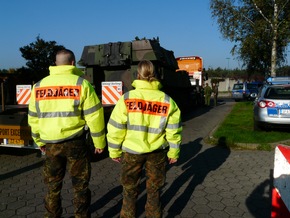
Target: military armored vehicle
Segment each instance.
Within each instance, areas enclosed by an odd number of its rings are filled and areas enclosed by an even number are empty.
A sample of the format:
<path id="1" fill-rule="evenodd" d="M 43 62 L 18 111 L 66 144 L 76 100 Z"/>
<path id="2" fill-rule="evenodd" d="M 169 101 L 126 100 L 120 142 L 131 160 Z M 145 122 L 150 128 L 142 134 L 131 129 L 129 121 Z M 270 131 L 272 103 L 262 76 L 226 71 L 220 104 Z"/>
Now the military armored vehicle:
<path id="1" fill-rule="evenodd" d="M 155 74 L 163 86 L 163 90 L 175 100 L 182 112 L 186 112 L 192 109 L 193 105 L 192 94 L 192 88 L 189 77 L 187 72 L 183 71 L 176 72 L 178 65 L 173 52 L 165 49 L 160 46 L 159 39 L 152 38 L 154 39 L 137 39 L 127 42 L 118 42 L 103 44 L 85 46 L 81 58 L 78 63 L 81 66 L 85 67 L 86 78 L 94 85 L 98 96 L 102 97 L 102 82 L 107 81 L 122 81 L 124 93 L 134 88 L 131 85 L 137 74 L 137 66 L 140 60 L 148 59 L 154 64 L 155 70 Z"/>

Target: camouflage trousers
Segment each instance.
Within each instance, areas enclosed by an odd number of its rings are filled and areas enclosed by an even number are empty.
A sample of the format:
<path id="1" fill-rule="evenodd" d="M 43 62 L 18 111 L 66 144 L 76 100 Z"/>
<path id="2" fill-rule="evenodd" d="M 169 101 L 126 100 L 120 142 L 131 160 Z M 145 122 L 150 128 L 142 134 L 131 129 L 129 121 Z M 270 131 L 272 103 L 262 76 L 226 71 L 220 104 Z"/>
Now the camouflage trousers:
<path id="1" fill-rule="evenodd" d="M 140 155 L 136 154 L 124 153 L 122 164 L 121 182 L 123 187 L 123 202 L 121 211 L 120 216 L 122 218 L 132 218 L 136 217 L 136 205 L 139 192 L 139 184 L 141 179 L 142 171 L 143 167 L 145 167 L 146 177 L 146 181 L 147 199 L 146 203 L 145 208 L 146 217 L 158 218 L 162 217 L 162 212 L 160 200 L 160 191 L 164 184 L 165 180 L 166 169 L 165 169 L 167 157 L 167 150 L 161 150 L 163 151 L 154 152 Z"/>
<path id="2" fill-rule="evenodd" d="M 45 218 L 56 218 L 61 217 L 62 212 L 61 197 L 61 192 L 63 180 L 67 169 L 71 177 L 74 194 L 73 200 L 75 217 L 78 218 L 85 218 L 90 217 L 89 209 L 91 201 L 91 194 L 88 187 L 91 174 L 91 166 L 88 153 L 89 150 L 85 144 L 84 140 L 80 139 L 57 144 L 46 144 L 46 157 L 43 170 L 44 176 L 44 181 L 48 188 L 48 191 L 45 197 L 45 207 L 46 209 Z"/>
<path id="3" fill-rule="evenodd" d="M 218 96 L 216 95 L 214 95 L 214 106 L 217 106 L 218 98 Z"/>

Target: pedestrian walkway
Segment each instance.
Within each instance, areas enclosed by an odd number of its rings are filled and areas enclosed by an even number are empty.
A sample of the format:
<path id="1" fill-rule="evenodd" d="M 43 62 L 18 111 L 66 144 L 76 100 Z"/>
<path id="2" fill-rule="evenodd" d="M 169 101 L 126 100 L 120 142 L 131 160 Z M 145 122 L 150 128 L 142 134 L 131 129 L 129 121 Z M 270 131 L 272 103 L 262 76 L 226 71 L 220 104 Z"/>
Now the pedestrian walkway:
<path id="1" fill-rule="evenodd" d="M 274 151 L 269 152 L 265 151 L 232 150 L 222 147 L 206 145 L 203 140 L 223 119 L 231 109 L 234 103 L 228 100 L 213 108 L 197 108 L 193 113 L 183 117 L 183 141 L 180 158 L 177 164 L 168 167 L 166 184 L 162 193 L 162 202 L 164 209 L 164 218 L 190 218 L 194 217 L 201 218 L 211 217 L 216 218 L 238 217 L 249 218 L 263 218 L 270 217 L 271 207 L 270 189 L 272 182 L 272 175 L 274 159 Z M 43 217 L 44 210 L 43 199 L 46 189 L 43 183 L 42 174 L 42 167 L 43 158 L 34 150 L 23 150 L 7 148 L 0 148 L 0 217 L 34 218 Z M 92 202 L 91 207 L 92 217 L 114 218 L 118 217 L 122 201 L 122 188 L 119 181 L 120 173 L 120 164 L 113 162 L 104 154 L 93 160 L 92 167 L 92 177 L 90 185 L 92 193 Z M 62 191 L 64 213 L 63 218 L 73 217 L 72 194 L 71 183 L 67 174 Z M 145 185 L 144 177 L 141 182 L 140 197 L 138 201 L 138 217 L 145 218 L 144 205 L 146 200 Z"/>

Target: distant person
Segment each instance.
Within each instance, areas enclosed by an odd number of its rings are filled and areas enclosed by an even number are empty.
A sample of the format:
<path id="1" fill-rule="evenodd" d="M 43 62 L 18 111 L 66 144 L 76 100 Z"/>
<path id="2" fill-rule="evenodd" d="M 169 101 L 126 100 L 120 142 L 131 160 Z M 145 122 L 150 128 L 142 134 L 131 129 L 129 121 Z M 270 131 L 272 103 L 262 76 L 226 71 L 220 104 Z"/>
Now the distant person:
<path id="1" fill-rule="evenodd" d="M 212 88 L 214 100 L 214 106 L 217 106 L 218 100 L 218 84 L 217 83 L 213 83 L 213 88 Z"/>
<path id="2" fill-rule="evenodd" d="M 45 197 L 45 206 L 46 210 L 45 217 L 62 217 L 61 193 L 62 185 L 67 167 L 71 177 L 74 194 L 73 200 L 75 217 L 90 217 L 89 209 L 91 201 L 91 193 L 89 189 L 89 183 L 91 175 L 91 164 L 89 158 L 89 147 L 85 142 L 85 136 L 87 126 L 95 146 L 95 153 L 102 153 L 105 146 L 105 129 L 103 109 L 100 101 L 90 83 L 82 77 L 83 72 L 75 67 L 75 57 L 72 51 L 66 49 L 58 52 L 56 56 L 56 65 L 49 68 L 51 74 L 35 84 L 31 93 L 28 121 L 31 128 L 32 136 L 35 142 L 39 147 L 41 151 L 46 153 L 46 157 L 44 165 L 44 181 L 48 188 L 48 192 Z"/>
<path id="3" fill-rule="evenodd" d="M 147 179 L 146 183 L 147 195 L 147 199 L 145 207 L 146 213 L 146 217 L 151 217 L 162 218 L 162 213 L 160 199 L 160 191 L 165 182 L 166 168 L 166 160 L 171 164 L 176 162 L 179 156 L 181 140 L 181 133 L 182 129 L 181 122 L 181 113 L 178 107 L 171 97 L 160 91 L 161 85 L 154 76 L 154 69 L 153 65 L 150 61 L 144 60 L 138 64 L 138 79 L 133 81 L 132 86 L 136 88 L 124 94 L 117 103 L 110 117 L 108 124 L 108 133 L 107 135 L 109 154 L 112 160 L 122 164 L 121 181 L 123 188 L 123 202 L 120 214 L 120 218 L 127 218 L 136 217 L 136 205 L 139 189 L 138 189 L 142 173 L 143 167 L 145 168 Z"/>
<path id="4" fill-rule="evenodd" d="M 204 89 L 205 103 L 206 106 L 210 106 L 210 99 L 212 94 L 212 90 L 208 83 L 206 83 L 206 85 Z"/>

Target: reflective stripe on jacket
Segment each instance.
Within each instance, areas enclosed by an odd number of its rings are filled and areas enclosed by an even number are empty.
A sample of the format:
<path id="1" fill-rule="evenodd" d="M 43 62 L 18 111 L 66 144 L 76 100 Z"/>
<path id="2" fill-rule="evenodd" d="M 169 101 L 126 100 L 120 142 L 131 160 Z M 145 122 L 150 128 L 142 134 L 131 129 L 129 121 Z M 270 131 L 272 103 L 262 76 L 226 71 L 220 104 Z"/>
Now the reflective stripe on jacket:
<path id="1" fill-rule="evenodd" d="M 181 140 L 181 133 L 182 129 L 181 122 L 180 111 L 173 99 L 160 90 L 161 84 L 157 81 L 149 83 L 149 82 L 141 80 L 135 80 L 132 85 L 137 88 L 126 93 L 119 99 L 111 115 L 107 126 L 108 132 L 107 136 L 109 153 L 111 158 L 115 158 L 120 157 L 123 151 L 128 153 L 139 154 L 147 153 L 155 151 L 159 149 L 169 149 L 167 157 L 177 159 L 179 156 Z"/>
<path id="2" fill-rule="evenodd" d="M 35 142 L 38 146 L 42 146 L 48 143 L 57 143 L 81 136 L 84 132 L 85 126 L 89 127 L 90 131 L 95 147 L 100 148 L 105 148 L 105 128 L 103 107 L 95 92 L 95 91 L 89 82 L 79 75 L 83 75 L 82 71 L 75 67 L 68 65 L 62 66 L 53 66 L 49 68 L 51 74 L 34 85 L 31 94 L 29 106 L 28 122 L 31 127 L 32 135 Z"/>

